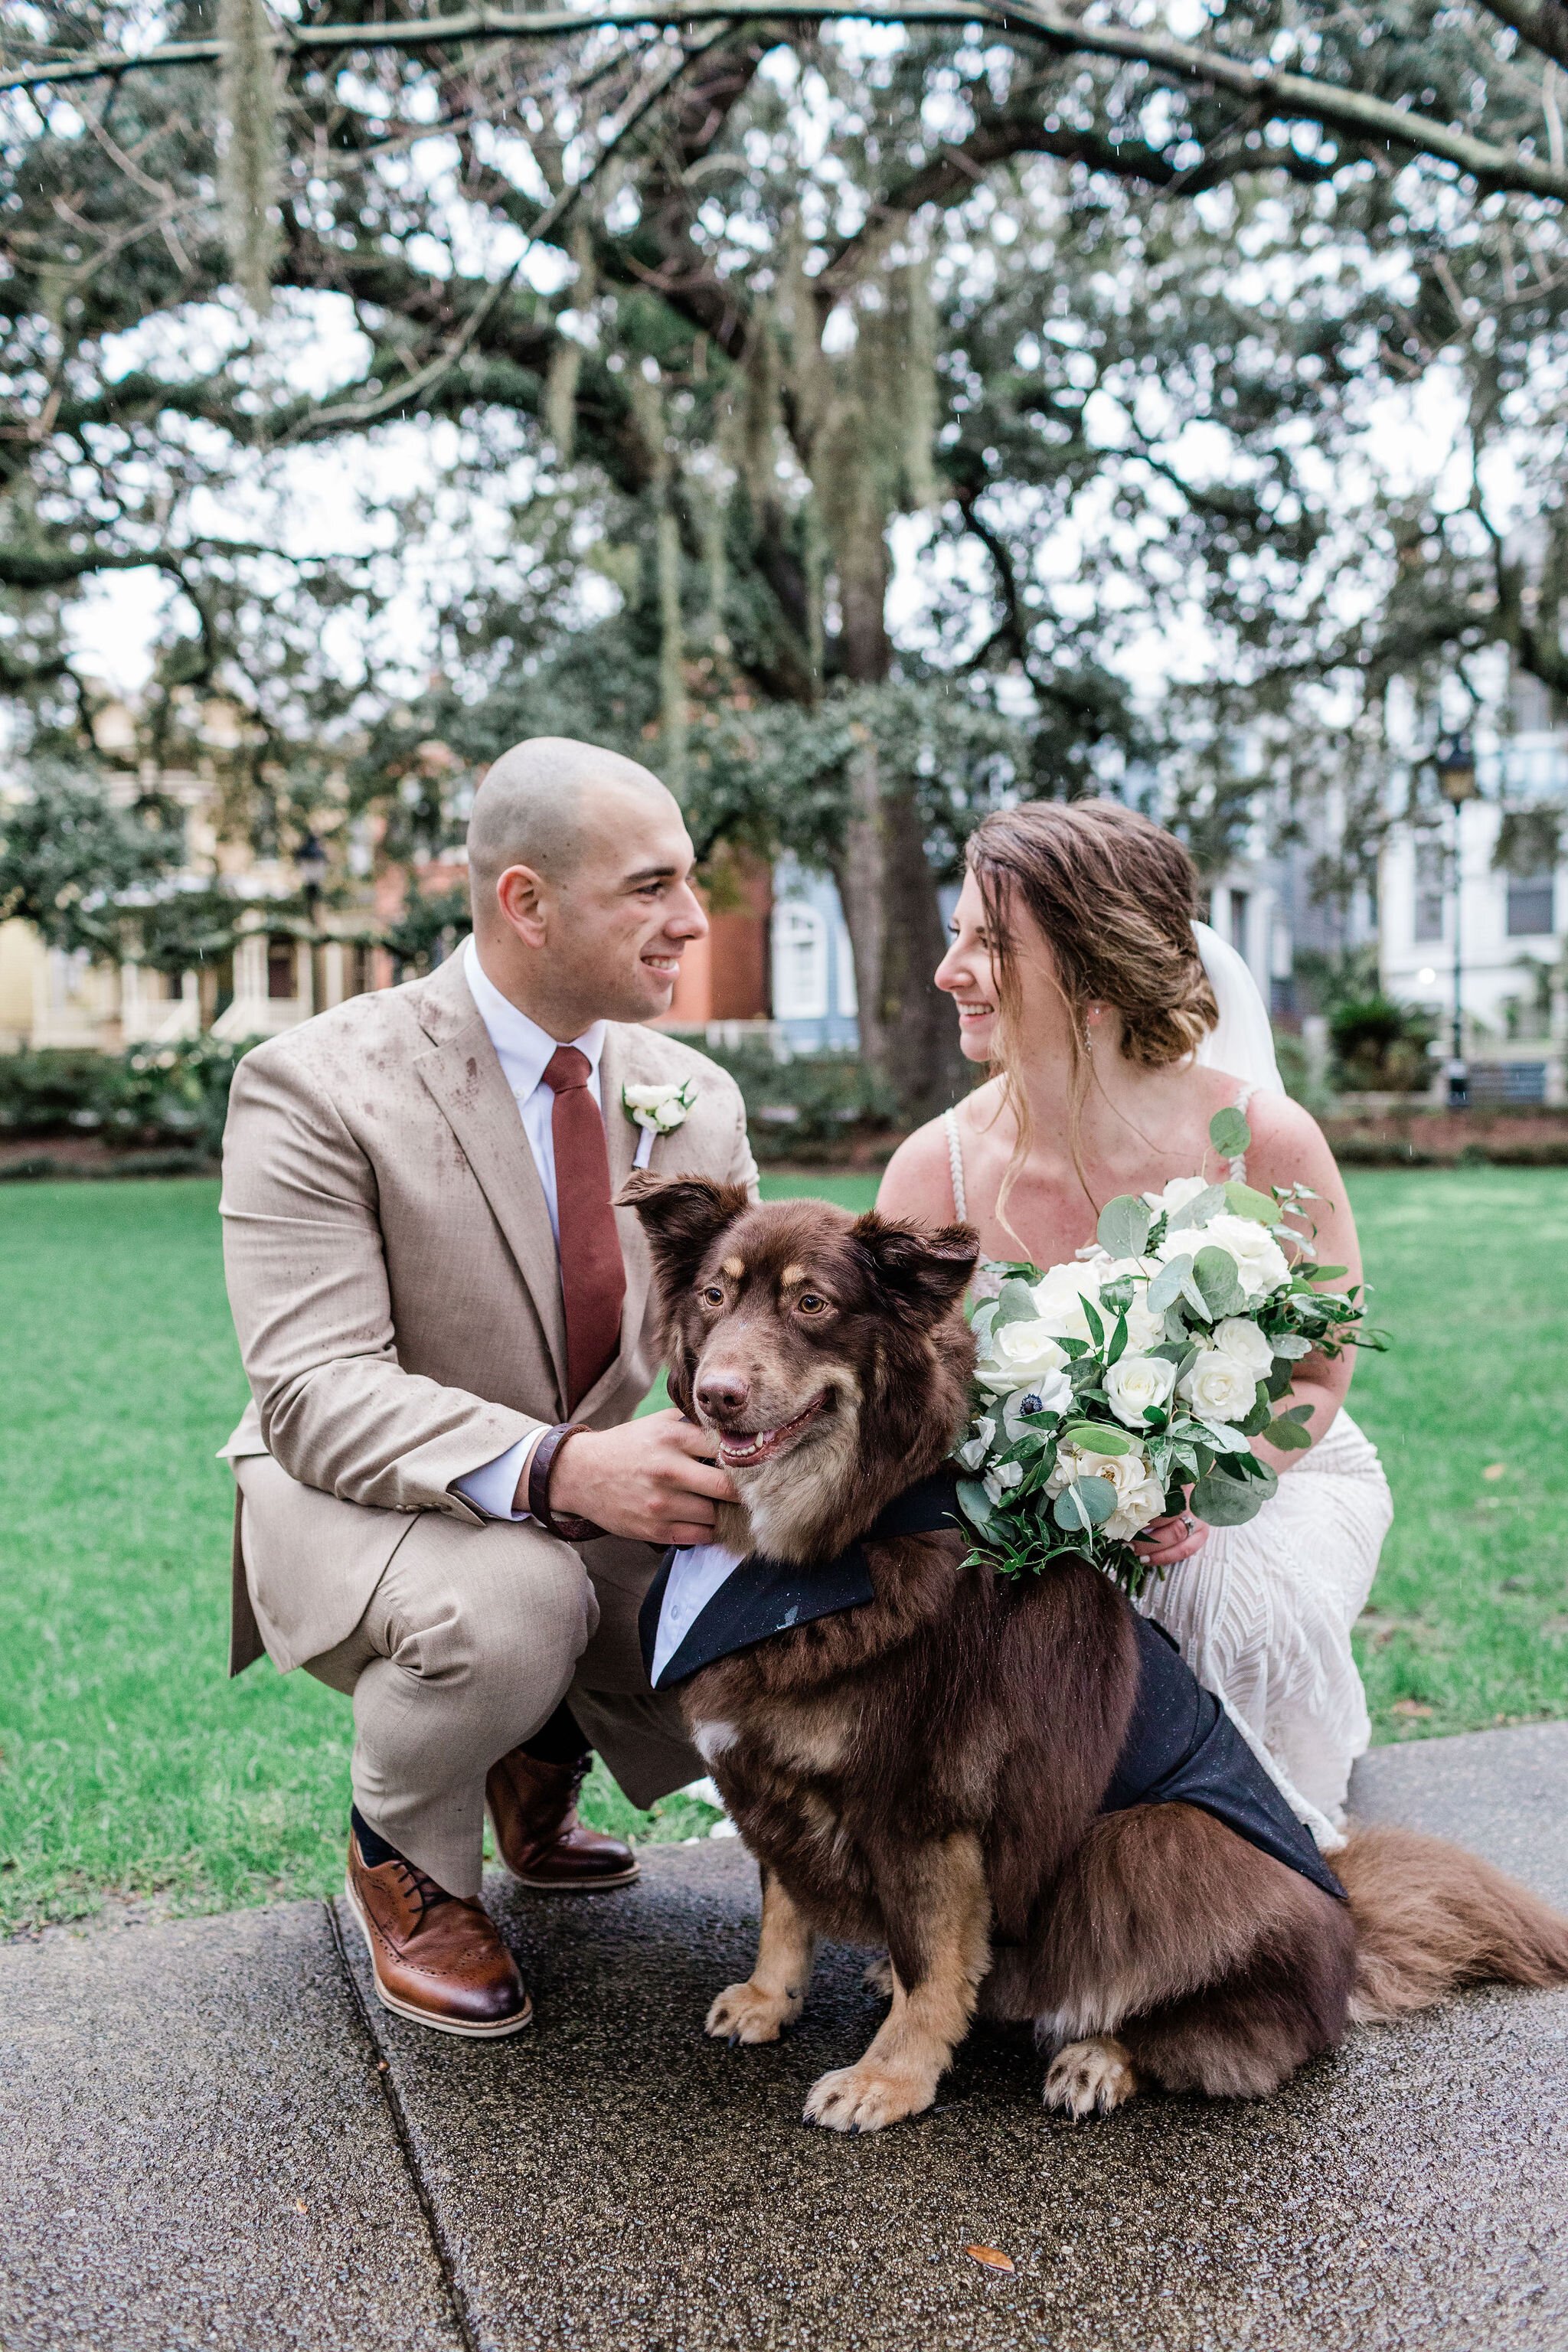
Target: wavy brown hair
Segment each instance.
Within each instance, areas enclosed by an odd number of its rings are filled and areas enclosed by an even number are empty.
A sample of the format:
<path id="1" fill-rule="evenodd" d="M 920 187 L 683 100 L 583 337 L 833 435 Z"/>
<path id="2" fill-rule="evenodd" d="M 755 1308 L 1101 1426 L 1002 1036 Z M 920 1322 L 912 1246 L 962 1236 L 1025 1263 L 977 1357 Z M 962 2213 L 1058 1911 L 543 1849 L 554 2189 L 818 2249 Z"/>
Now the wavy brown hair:
<path id="1" fill-rule="evenodd" d="M 1026 910 L 1049 947 L 1051 975 L 1068 1013 L 1072 1066 L 1068 1134 L 1075 1166 L 1088 1193 L 1079 1147 L 1079 1118 L 1092 1067 L 1086 1040 L 1087 1008 L 1097 1002 L 1113 1005 L 1122 1019 L 1122 1049 L 1131 1060 L 1149 1069 L 1164 1067 L 1192 1054 L 1218 1020 L 1217 1005 L 1192 930 L 1199 882 L 1192 858 L 1173 835 L 1117 801 L 1093 800 L 1070 803 L 1034 803 L 993 814 L 981 823 L 968 843 L 967 860 L 985 907 L 1000 1017 L 996 1069 L 1018 1136 L 998 1198 L 997 1217 L 1009 1233 L 1005 1206 L 1032 1140 L 1027 1098 L 1017 1074 L 1021 1000 L 1017 961 L 1029 943 L 1018 936 L 1016 915 Z"/>

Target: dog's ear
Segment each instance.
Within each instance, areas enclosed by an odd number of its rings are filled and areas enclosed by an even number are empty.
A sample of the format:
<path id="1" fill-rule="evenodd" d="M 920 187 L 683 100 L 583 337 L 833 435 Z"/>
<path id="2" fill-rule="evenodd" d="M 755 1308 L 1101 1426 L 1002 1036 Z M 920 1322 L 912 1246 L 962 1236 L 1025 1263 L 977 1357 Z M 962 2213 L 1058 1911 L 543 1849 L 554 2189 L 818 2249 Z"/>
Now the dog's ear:
<path id="1" fill-rule="evenodd" d="M 699 1177 L 663 1177 L 640 1170 L 626 1179 L 616 1205 L 634 1207 L 647 1233 L 661 1295 L 667 1304 L 692 1284 L 714 1238 L 752 1202 L 742 1185 L 721 1184 Z"/>
<path id="2" fill-rule="evenodd" d="M 886 1220 L 873 1211 L 857 1220 L 851 1237 L 867 1260 L 879 1291 L 889 1303 L 923 1323 L 934 1323 L 960 1297 L 973 1271 L 980 1252 L 977 1231 L 966 1224 L 927 1226 L 909 1222 Z"/>

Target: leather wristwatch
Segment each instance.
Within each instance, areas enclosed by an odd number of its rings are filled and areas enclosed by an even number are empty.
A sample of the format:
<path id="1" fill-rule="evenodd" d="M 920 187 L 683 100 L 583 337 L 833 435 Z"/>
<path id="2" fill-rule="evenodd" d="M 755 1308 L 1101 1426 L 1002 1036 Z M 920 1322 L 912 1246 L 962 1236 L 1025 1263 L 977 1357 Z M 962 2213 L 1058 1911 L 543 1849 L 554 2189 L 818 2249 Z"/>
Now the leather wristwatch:
<path id="1" fill-rule="evenodd" d="M 527 1486 L 527 1506 L 530 1515 L 550 1533 L 574 1545 L 600 1537 L 605 1531 L 593 1521 L 570 1514 L 552 1513 L 548 1496 L 552 1465 L 563 1444 L 572 1436 L 587 1428 L 587 1424 L 570 1423 L 552 1426 L 539 1440 L 530 1460 Z"/>

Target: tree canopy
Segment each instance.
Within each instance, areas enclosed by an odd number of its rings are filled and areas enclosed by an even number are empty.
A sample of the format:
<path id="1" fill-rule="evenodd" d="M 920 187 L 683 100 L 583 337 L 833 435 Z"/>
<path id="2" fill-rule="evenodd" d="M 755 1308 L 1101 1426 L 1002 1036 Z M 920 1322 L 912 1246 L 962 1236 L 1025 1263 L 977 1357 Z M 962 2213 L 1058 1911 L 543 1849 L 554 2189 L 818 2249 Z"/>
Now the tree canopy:
<path id="1" fill-rule="evenodd" d="M 1102 11 L 902 8 L 894 24 L 816 8 L 521 16 L 302 6 L 286 21 L 249 0 L 161 11 L 36 0 L 7 43 L 0 574 L 3 673 L 42 749 L 80 749 L 94 692 L 72 648 L 71 602 L 95 576 L 129 569 L 168 592 L 149 727 L 167 751 L 197 697 L 220 688 L 247 713 L 231 788 L 235 823 L 297 835 L 346 762 L 348 811 L 376 810 L 389 854 L 448 836 L 459 807 L 436 742 L 473 764 L 532 728 L 637 748 L 682 791 L 700 845 L 785 845 L 835 871 L 850 923 L 868 1057 L 916 1111 L 941 1100 L 950 1074 L 925 978 L 941 947 L 934 885 L 999 793 L 1161 787 L 1217 859 L 1264 782 L 1284 804 L 1376 767 L 1395 677 L 1433 728 L 1495 689 L 1498 658 L 1568 691 L 1563 114 L 1568 16 L 1561 0 Z M 426 440 L 420 478 L 386 490 L 350 551 L 313 544 L 297 509 L 331 451 L 374 451 L 416 420 Z M 385 638 L 399 581 L 427 565 L 430 677 Z"/>

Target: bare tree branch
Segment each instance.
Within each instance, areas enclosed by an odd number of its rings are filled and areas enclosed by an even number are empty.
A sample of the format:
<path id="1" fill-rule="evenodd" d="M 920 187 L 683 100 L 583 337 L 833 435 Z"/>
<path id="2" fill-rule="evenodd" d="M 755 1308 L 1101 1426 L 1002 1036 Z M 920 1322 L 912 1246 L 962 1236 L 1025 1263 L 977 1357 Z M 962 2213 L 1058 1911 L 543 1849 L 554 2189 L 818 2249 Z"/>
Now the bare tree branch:
<path id="1" fill-rule="evenodd" d="M 396 25 L 286 26 L 277 46 L 305 60 L 374 48 L 426 49 L 457 42 L 557 38 L 596 29 L 686 27 L 720 19 L 778 24 L 863 21 L 939 27 L 988 26 L 1015 38 L 1040 41 L 1058 56 L 1095 55 L 1144 66 L 1197 90 L 1227 90 L 1280 121 L 1306 121 L 1361 144 L 1394 147 L 1444 161 L 1489 187 L 1568 200 L 1568 167 L 1531 157 L 1385 100 L 1144 30 L 1081 21 L 1043 0 L 980 0 L 980 5 L 955 6 L 943 0 L 690 0 L 690 5 L 510 13 L 482 7 Z M 207 40 L 175 43 L 141 52 L 97 51 L 81 58 L 43 60 L 0 72 L 0 89 L 41 89 L 153 68 L 216 63 L 221 44 Z M 1548 31 L 1563 12 L 1559 0 L 1503 0 L 1522 14 L 1534 10 Z"/>

